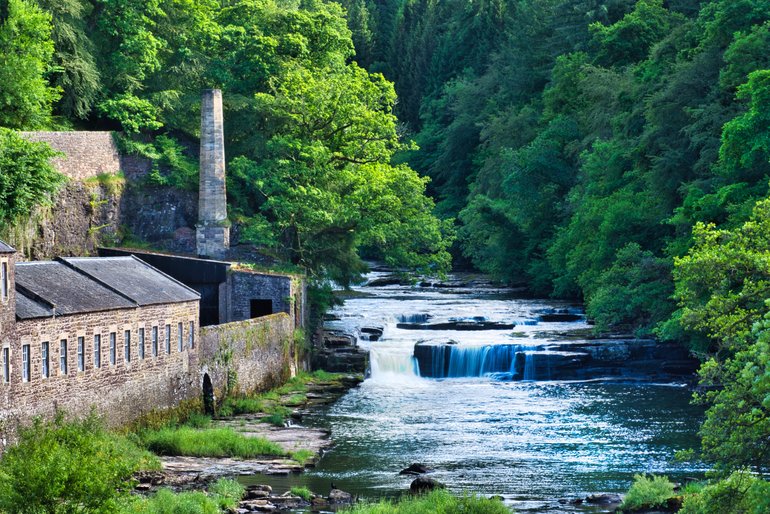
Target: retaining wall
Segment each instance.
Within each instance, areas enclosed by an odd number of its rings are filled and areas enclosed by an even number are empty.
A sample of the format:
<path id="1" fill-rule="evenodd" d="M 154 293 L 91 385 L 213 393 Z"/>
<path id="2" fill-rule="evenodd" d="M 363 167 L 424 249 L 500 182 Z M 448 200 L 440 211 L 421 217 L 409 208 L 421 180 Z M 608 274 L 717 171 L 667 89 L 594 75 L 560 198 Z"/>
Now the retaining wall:
<path id="1" fill-rule="evenodd" d="M 199 351 L 201 380 L 205 374 L 209 375 L 217 399 L 221 399 L 228 390 L 232 393 L 247 393 L 265 390 L 283 382 L 295 372 L 294 362 L 293 325 L 291 317 L 285 313 L 277 313 L 269 316 L 201 328 L 201 346 Z"/>

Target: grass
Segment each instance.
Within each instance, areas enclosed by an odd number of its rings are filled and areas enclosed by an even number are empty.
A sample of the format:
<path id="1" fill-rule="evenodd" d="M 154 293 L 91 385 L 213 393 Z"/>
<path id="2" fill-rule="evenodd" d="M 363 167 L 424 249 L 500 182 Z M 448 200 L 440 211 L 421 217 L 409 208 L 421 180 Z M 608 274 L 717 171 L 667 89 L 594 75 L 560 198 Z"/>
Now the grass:
<path id="1" fill-rule="evenodd" d="M 277 444 L 260 437 L 247 437 L 229 428 L 219 428 L 197 429 L 186 426 L 180 427 L 168 427 L 157 430 L 148 430 L 139 434 L 139 438 L 144 446 L 151 451 L 159 455 L 176 456 L 253 458 L 259 456 L 286 456 L 287 452 Z"/>
<path id="2" fill-rule="evenodd" d="M 631 511 L 638 510 L 642 508 L 653 508 L 665 506 L 668 500 L 674 496 L 674 491 L 675 485 L 669 481 L 668 477 L 651 475 L 650 477 L 638 474 L 634 476 L 634 481 L 625 497 L 623 502 L 619 508 L 623 511 Z"/>
<path id="3" fill-rule="evenodd" d="M 309 460 L 315 456 L 315 454 L 313 451 L 305 449 L 300 449 L 290 453 L 291 458 L 297 462 L 303 467 Z"/>
<path id="4" fill-rule="evenodd" d="M 291 487 L 290 492 L 292 495 L 297 496 L 301 498 L 306 501 L 310 501 L 313 495 L 313 493 L 306 487 L 302 487 L 294 486 L 296 487 Z"/>
<path id="5" fill-rule="evenodd" d="M 162 489 L 152 496 L 133 496 L 118 509 L 121 514 L 219 514 L 224 510 L 231 510 L 236 508 L 244 492 L 244 487 L 231 479 L 220 479 L 211 486 L 208 493 L 199 491 L 175 493 L 168 489 Z"/>
<path id="6" fill-rule="evenodd" d="M 376 503 L 360 504 L 338 512 L 346 514 L 511 514 L 510 510 L 499 500 L 489 499 L 473 496 L 456 496 L 444 490 L 437 490 L 422 496 L 405 498 L 396 502 L 382 501 Z"/>

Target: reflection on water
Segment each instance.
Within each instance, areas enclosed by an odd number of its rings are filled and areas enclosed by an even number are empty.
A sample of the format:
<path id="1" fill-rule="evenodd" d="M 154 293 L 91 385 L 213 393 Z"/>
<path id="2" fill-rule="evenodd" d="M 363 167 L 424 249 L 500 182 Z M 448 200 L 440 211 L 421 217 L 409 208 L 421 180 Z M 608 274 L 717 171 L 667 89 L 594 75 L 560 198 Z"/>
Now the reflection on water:
<path id="1" fill-rule="evenodd" d="M 571 512 L 571 507 L 558 503 L 558 499 L 582 497 L 595 492 L 623 492 L 637 472 L 665 473 L 678 478 L 699 472 L 685 464 L 672 463 L 674 451 L 694 446 L 701 410 L 689 405 L 690 391 L 682 384 L 620 383 L 605 380 L 587 381 L 500 381 L 493 374 L 476 378 L 422 379 L 411 353 L 417 340 L 431 339 L 457 342 L 458 354 L 479 355 L 467 348 L 500 344 L 536 347 L 549 341 L 542 334 L 586 327 L 585 322 L 533 322 L 539 312 L 561 306 L 545 301 L 519 300 L 491 295 L 392 286 L 366 289 L 376 296 L 350 300 L 336 313 L 341 319 L 332 325 L 355 332 L 358 328 L 376 326 L 384 329 L 382 340 L 360 342 L 371 350 L 372 374 L 362 385 L 306 423 L 330 426 L 335 445 L 314 471 L 276 483 L 278 487 L 301 483 L 324 495 L 332 483 L 358 495 L 372 497 L 393 495 L 408 488 L 411 478 L 397 475 L 399 470 L 417 461 L 437 470 L 431 475 L 453 490 L 501 495 L 520 512 Z M 402 330 L 394 326 L 403 319 L 426 321 L 430 315 L 430 323 L 474 317 L 495 322 L 516 322 L 516 329 L 473 332 Z"/>

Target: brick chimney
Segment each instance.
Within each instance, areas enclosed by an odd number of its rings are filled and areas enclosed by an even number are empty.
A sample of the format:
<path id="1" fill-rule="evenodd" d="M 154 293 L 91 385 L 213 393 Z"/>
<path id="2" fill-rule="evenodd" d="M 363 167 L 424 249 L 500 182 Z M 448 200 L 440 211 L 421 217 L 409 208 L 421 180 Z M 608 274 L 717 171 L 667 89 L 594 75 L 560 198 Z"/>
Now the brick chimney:
<path id="1" fill-rule="evenodd" d="M 222 97 L 221 89 L 203 90 L 201 106 L 200 169 L 199 204 L 199 213 L 196 234 L 197 254 L 202 257 L 220 259 L 225 257 L 230 243 L 229 223 L 227 219 L 225 164 Z"/>

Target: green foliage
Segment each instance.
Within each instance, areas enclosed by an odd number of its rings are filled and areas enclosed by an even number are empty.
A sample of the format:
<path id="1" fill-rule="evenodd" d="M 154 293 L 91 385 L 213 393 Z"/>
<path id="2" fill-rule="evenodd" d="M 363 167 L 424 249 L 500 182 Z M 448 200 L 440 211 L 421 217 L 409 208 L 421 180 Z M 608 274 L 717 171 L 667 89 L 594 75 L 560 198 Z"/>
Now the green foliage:
<path id="1" fill-rule="evenodd" d="M 115 120 L 119 123 L 123 130 L 130 134 L 138 133 L 141 131 L 151 131 L 159 129 L 164 125 L 157 120 L 158 114 L 156 108 L 148 101 L 137 97 L 131 94 L 121 94 L 114 98 L 102 102 L 99 106 L 100 114 L 109 119 Z"/>
<path id="2" fill-rule="evenodd" d="M 92 415 L 84 420 L 68 422 L 60 412 L 52 422 L 37 421 L 33 425 L 20 429 L 19 443 L 7 450 L 0 462 L 0 510 L 9 513 L 62 513 L 77 512 L 100 513 L 114 512 L 121 501 L 128 496 L 133 486 L 131 479 L 132 474 L 140 469 L 158 466 L 157 460 L 124 438 L 107 432 L 98 418 Z"/>
<path id="3" fill-rule="evenodd" d="M 631 511 L 638 510 L 642 508 L 651 509 L 658 507 L 664 507 L 667 501 L 674 496 L 674 489 L 675 485 L 669 481 L 668 477 L 651 475 L 650 477 L 643 475 L 634 475 L 634 481 L 625 496 L 623 502 L 620 506 L 621 511 Z"/>
<path id="4" fill-rule="evenodd" d="M 290 492 L 292 495 L 297 496 L 301 498 L 306 501 L 310 501 L 313 495 L 313 493 L 306 487 L 295 486 L 290 488 Z"/>
<path id="5" fill-rule="evenodd" d="M 510 510 L 497 499 L 489 499 L 473 496 L 455 496 L 444 490 L 437 490 L 422 496 L 402 499 L 396 502 L 383 500 L 377 503 L 365 504 L 359 504 L 341 511 L 347 514 L 510 514 Z"/>
<path id="6" fill-rule="evenodd" d="M 247 437 L 227 428 L 215 428 L 200 430 L 183 426 L 141 431 L 138 435 L 141 443 L 149 450 L 160 455 L 192 456 L 203 457 L 233 457 L 250 458 L 269 455 L 280 456 L 287 454 L 280 446 L 263 438 L 255 437 Z"/>
<path id="7" fill-rule="evenodd" d="M 60 89 L 49 85 L 46 80 L 46 74 L 50 71 L 54 50 L 54 45 L 51 39 L 51 16 L 29 0 L 7 0 L 7 16 L 0 25 L 0 126 L 11 128 L 31 130 L 49 127 L 51 123 L 52 104 L 60 97 Z"/>
<path id="8" fill-rule="evenodd" d="M 316 456 L 315 452 L 305 449 L 298 449 L 300 450 L 293 451 L 290 455 L 291 459 L 297 462 L 303 467 L 308 461 Z"/>
<path id="9" fill-rule="evenodd" d="M 678 513 L 682 514 L 709 514 L 717 512 L 721 514 L 761 514 L 770 511 L 770 483 L 746 471 L 737 471 L 725 479 L 708 485 L 704 488 L 691 494 L 685 494 L 684 504 Z"/>
<path id="10" fill-rule="evenodd" d="M 49 160 L 57 154 L 47 144 L 28 141 L 13 131 L 0 127 L 0 231 L 6 232 L 9 225 L 29 216 L 36 205 L 49 205 L 52 196 L 64 182 L 65 178 L 53 168 Z"/>
<path id="11" fill-rule="evenodd" d="M 234 480 L 228 479 L 219 479 L 209 487 L 208 493 L 198 491 L 175 493 L 169 489 L 161 489 L 156 493 L 150 496 L 132 496 L 130 500 L 124 501 L 117 512 L 141 514 L 218 514 L 224 511 L 229 511 L 236 508 L 244 493 L 244 487 Z"/>

